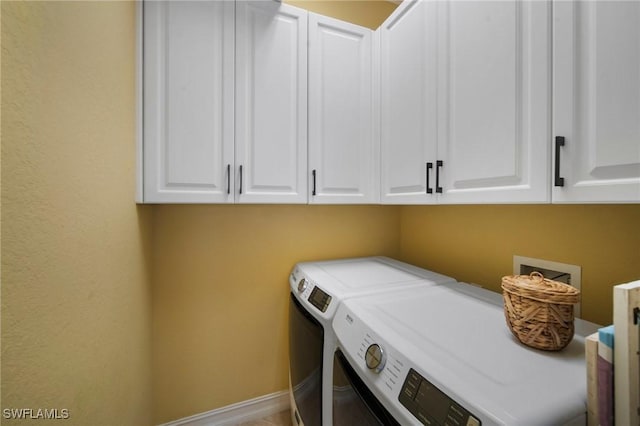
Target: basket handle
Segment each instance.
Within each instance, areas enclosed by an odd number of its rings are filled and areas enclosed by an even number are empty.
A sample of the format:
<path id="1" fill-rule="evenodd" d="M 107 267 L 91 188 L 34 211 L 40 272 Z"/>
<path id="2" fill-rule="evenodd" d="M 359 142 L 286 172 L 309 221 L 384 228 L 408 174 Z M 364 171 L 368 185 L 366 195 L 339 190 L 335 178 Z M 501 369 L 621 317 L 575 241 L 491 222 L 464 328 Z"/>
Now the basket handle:
<path id="1" fill-rule="evenodd" d="M 546 279 L 543 274 L 538 271 L 534 271 L 530 273 L 529 278 L 533 280 L 536 279 L 538 283 L 539 281 L 547 286 L 551 286 L 553 285 L 551 280 Z"/>
<path id="2" fill-rule="evenodd" d="M 532 271 L 529 276 L 532 280 L 537 277 L 538 281 L 545 281 L 545 278 L 543 274 L 537 271 Z"/>

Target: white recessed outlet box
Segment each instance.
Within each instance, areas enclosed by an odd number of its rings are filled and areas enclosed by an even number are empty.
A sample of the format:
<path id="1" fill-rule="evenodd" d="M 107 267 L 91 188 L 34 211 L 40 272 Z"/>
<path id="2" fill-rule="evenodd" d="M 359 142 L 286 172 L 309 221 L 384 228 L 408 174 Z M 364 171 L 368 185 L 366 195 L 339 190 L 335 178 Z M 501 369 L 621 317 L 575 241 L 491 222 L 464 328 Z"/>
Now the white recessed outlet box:
<path id="1" fill-rule="evenodd" d="M 528 275 L 534 271 L 538 271 L 546 278 L 571 285 L 581 291 L 581 267 L 576 265 L 567 264 L 546 260 L 525 257 L 514 255 L 513 260 L 513 275 Z M 581 304 L 579 301 L 574 307 L 574 316 L 581 319 Z"/>

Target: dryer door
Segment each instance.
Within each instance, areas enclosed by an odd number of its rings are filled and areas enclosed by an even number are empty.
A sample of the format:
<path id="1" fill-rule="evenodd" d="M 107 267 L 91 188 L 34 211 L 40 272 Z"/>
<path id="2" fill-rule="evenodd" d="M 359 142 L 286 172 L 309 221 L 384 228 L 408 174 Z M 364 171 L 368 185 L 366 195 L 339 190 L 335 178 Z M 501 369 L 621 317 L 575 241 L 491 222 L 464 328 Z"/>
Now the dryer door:
<path id="1" fill-rule="evenodd" d="M 294 415 L 298 424 L 304 424 L 304 426 L 318 426 L 322 425 L 321 402 L 322 355 L 324 336 L 324 330 L 320 323 L 296 300 L 295 296 L 291 293 L 290 297 L 289 320 L 289 339 L 290 373 L 292 391 L 297 411 Z"/>

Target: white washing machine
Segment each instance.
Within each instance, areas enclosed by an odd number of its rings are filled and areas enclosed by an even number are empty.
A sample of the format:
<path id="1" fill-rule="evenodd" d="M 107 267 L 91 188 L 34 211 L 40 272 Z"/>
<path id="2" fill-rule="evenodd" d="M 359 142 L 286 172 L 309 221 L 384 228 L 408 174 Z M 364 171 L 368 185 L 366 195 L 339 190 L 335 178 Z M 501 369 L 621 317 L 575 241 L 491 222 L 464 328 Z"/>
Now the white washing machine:
<path id="1" fill-rule="evenodd" d="M 425 287 L 454 282 L 452 278 L 385 257 L 362 258 L 300 263 L 295 266 L 290 275 L 289 339 L 290 343 L 290 387 L 292 418 L 294 425 L 318 426 L 328 426 L 333 424 L 332 401 L 334 382 L 333 364 L 336 340 L 331 324 L 336 311 L 342 301 L 368 294 L 393 292 L 402 288 Z"/>
<path id="2" fill-rule="evenodd" d="M 356 424 L 415 425 L 562 425 L 586 425 L 586 373 L 584 349 L 584 338 L 597 330 L 597 325 L 576 319 L 576 332 L 571 343 L 561 352 L 547 352 L 523 346 L 513 337 L 505 323 L 501 294 L 460 283 L 406 289 L 385 295 L 372 295 L 344 301 L 336 313 L 333 324 L 338 341 L 336 357 L 338 367 L 349 379 L 359 402 L 344 411 L 345 425 L 352 424 L 347 418 L 349 413 L 364 414 L 367 420 L 358 419 Z"/>

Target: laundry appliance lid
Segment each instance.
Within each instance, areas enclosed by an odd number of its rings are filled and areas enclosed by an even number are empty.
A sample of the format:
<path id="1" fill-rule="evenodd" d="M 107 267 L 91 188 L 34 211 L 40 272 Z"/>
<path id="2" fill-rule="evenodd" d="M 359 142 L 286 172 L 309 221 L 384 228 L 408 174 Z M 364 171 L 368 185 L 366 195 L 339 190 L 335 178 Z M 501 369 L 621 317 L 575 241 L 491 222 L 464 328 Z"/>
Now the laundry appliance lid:
<path id="1" fill-rule="evenodd" d="M 528 425 L 562 424 L 586 412 L 586 371 L 584 355 L 584 335 L 575 335 L 571 343 L 561 352 L 547 352 L 530 348 L 518 343 L 506 326 L 500 294 L 461 283 L 406 289 L 387 295 L 373 295 L 345 301 L 343 310 L 359 320 L 393 352 L 402 354 L 408 361 L 409 367 L 414 369 L 451 398 L 482 418 L 490 419 L 489 423 Z M 577 320 L 577 329 L 592 331 L 598 326 Z M 396 394 L 396 399 L 386 403 L 399 404 Z"/>
<path id="2" fill-rule="evenodd" d="M 345 296 L 363 293 L 368 290 L 394 288 L 403 284 L 416 283 L 420 282 L 424 285 L 429 283 L 436 284 L 455 282 L 453 278 L 386 257 L 377 256 L 371 257 L 344 259 L 304 263 L 299 264 L 300 269 L 319 286 L 324 290 L 339 296 Z"/>

